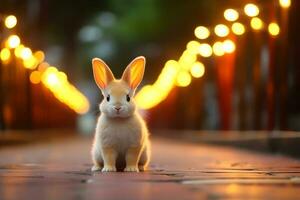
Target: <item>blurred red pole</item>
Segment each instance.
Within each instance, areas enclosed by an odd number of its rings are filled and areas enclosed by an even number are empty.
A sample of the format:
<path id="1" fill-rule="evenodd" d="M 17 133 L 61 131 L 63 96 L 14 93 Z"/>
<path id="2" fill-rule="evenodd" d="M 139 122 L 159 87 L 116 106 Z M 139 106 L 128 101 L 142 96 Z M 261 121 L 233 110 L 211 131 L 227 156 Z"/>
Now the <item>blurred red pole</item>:
<path id="1" fill-rule="evenodd" d="M 279 126 L 280 130 L 287 130 L 287 97 L 288 85 L 287 81 L 288 61 L 288 27 L 289 12 L 288 8 L 281 8 L 281 19 L 280 23 L 281 31 L 280 35 L 281 45 L 280 53 L 281 55 L 281 61 L 279 66 L 280 90 L 280 107 Z"/>
<path id="2" fill-rule="evenodd" d="M 5 128 L 4 124 L 5 126 L 3 112 L 4 114 L 4 95 L 3 84 L 4 86 L 3 77 L 2 79 L 3 71 L 2 69 L 3 65 L 1 61 L 0 64 L 0 98 L 1 96 L 0 101 L 0 130 L 4 130 Z"/>
<path id="3" fill-rule="evenodd" d="M 229 130 L 231 127 L 232 108 L 233 82 L 234 78 L 235 62 L 235 52 L 234 52 L 230 54 L 226 54 L 223 56 L 216 58 L 216 71 L 217 77 L 218 97 L 218 101 L 220 113 L 220 119 L 221 127 L 219 127 L 223 130 Z M 235 43 L 235 38 L 231 37 L 230 39 Z"/>
<path id="4" fill-rule="evenodd" d="M 276 113 L 275 110 L 275 99 L 276 97 L 274 92 L 275 86 L 275 80 L 276 72 L 275 68 L 276 62 L 275 40 L 273 37 L 269 36 L 269 71 L 267 81 L 267 130 L 273 130 L 275 127 L 275 122 L 276 116 L 275 118 Z M 273 4 L 270 4 L 270 21 L 274 20 L 275 16 L 275 10 Z"/>

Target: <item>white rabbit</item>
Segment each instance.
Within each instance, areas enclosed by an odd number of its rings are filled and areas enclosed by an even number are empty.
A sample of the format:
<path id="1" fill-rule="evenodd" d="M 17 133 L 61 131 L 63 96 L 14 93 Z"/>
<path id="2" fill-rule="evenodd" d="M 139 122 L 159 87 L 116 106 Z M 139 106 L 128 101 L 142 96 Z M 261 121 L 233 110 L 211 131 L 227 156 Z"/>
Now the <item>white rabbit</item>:
<path id="1" fill-rule="evenodd" d="M 94 58 L 92 61 L 94 77 L 97 84 L 101 90 L 104 98 L 99 107 L 101 112 L 100 116 L 97 123 L 92 150 L 92 157 L 94 165 L 91 171 L 113 172 L 124 169 L 124 171 L 133 172 L 143 171 L 149 162 L 150 151 L 149 134 L 146 124 L 142 118 L 136 110 L 136 106 L 133 98 L 135 90 L 142 80 L 145 67 L 145 58 L 141 56 L 136 58 L 128 65 L 123 74 L 121 79 L 117 80 L 105 62 L 98 58 Z"/>

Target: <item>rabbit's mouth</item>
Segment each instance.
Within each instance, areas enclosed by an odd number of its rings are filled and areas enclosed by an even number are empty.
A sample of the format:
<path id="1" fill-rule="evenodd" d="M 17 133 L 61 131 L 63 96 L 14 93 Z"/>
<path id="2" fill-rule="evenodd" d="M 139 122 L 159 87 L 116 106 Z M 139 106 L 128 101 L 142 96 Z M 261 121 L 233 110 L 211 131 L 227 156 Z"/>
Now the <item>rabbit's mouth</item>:
<path id="1" fill-rule="evenodd" d="M 123 110 L 117 110 L 113 113 L 118 117 L 120 117 L 125 113 L 121 111 Z"/>
<path id="2" fill-rule="evenodd" d="M 114 118 L 126 118 L 131 116 L 132 114 L 129 109 L 124 108 L 118 109 L 113 108 L 109 109 L 104 109 L 103 112 L 104 113 L 109 117 Z"/>
<path id="3" fill-rule="evenodd" d="M 112 117 L 117 118 L 126 118 L 130 116 L 131 115 L 127 115 L 129 114 L 124 111 L 115 111 Z"/>

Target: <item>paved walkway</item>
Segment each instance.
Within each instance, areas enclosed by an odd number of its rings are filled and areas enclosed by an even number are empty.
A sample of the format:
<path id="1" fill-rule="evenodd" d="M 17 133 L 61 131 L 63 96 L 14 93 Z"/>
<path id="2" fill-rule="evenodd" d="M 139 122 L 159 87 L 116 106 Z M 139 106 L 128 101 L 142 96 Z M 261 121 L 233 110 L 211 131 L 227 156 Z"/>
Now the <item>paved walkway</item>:
<path id="1" fill-rule="evenodd" d="M 91 162 L 89 153 L 91 142 L 91 138 L 80 138 L 76 137 L 42 143 L 11 147 L 0 148 L 0 200 L 30 199 L 101 199 L 105 200 L 116 199 L 128 200 L 139 199 L 170 200 L 199 199 L 300 199 L 300 161 L 282 156 L 255 153 L 228 147 L 192 144 L 161 139 L 153 139 L 153 157 L 149 171 L 141 173 L 90 173 Z"/>

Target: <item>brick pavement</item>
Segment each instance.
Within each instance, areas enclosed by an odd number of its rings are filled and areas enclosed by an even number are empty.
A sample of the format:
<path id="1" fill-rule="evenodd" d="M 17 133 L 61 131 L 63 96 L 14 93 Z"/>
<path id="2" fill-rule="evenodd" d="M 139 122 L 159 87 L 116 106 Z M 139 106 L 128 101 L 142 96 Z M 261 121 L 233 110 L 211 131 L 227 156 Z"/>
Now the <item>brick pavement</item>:
<path id="1" fill-rule="evenodd" d="M 300 161 L 280 155 L 263 154 L 229 147 L 193 144 L 170 140 L 153 138 L 153 157 L 149 171 L 141 173 L 90 173 L 91 164 L 89 151 L 90 151 L 91 138 L 75 137 L 73 138 L 63 138 L 53 141 L 17 146 L 11 146 L 0 149 L 0 199 L 78 199 L 120 199 L 124 200 L 129 199 L 210 199 L 300 199 Z"/>

